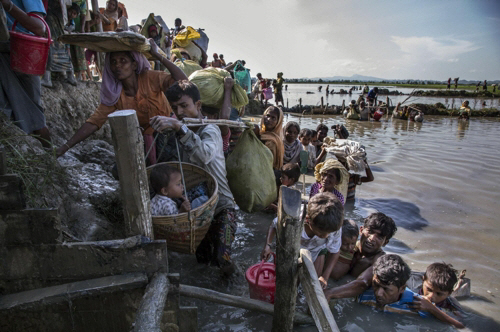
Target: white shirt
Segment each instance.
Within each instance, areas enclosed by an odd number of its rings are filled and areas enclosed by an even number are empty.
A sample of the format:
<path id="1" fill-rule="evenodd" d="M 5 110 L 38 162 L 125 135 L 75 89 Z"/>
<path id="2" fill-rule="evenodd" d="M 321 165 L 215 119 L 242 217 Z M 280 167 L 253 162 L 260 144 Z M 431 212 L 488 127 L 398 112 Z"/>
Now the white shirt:
<path id="1" fill-rule="evenodd" d="M 176 203 L 170 198 L 164 195 L 156 194 L 151 200 L 151 214 L 154 216 L 175 215 L 179 213 Z"/>
<path id="2" fill-rule="evenodd" d="M 195 133 L 191 130 L 179 140 L 183 148 L 183 161 L 187 161 L 201 167 L 214 176 L 218 184 L 219 192 L 219 200 L 216 209 L 215 214 L 226 208 L 235 208 L 234 199 L 229 187 L 227 177 L 221 132 L 218 126 L 210 124 L 202 127 Z"/>

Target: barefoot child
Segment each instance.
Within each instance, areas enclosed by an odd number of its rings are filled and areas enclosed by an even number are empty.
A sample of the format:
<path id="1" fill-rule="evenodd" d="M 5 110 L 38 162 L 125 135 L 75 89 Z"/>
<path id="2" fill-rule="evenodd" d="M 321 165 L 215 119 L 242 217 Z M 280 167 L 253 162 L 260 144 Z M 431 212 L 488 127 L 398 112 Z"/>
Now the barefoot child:
<path id="1" fill-rule="evenodd" d="M 324 289 L 327 285 L 328 279 L 338 259 L 341 242 L 342 227 L 344 209 L 342 204 L 336 196 L 328 192 L 318 194 L 311 198 L 308 204 L 306 213 L 302 214 L 305 219 L 304 224 L 304 228 L 301 235 L 301 248 L 309 250 L 321 284 Z M 277 224 L 278 220 L 275 218 L 269 228 L 265 245 L 261 253 L 261 259 L 268 259 L 271 253 L 271 244 L 276 232 Z"/>
<path id="2" fill-rule="evenodd" d="M 189 200 L 184 197 L 184 190 L 180 171 L 176 169 L 163 164 L 154 167 L 151 173 L 150 178 L 151 185 L 156 194 L 151 200 L 151 213 L 153 216 L 166 215 L 175 215 L 181 212 L 186 212 L 191 209 Z M 180 198 L 184 200 L 179 209 L 173 199 L 176 198 Z"/>
<path id="3" fill-rule="evenodd" d="M 348 273 L 353 259 L 358 238 L 359 234 L 359 229 L 357 225 L 353 220 L 349 220 L 345 219 L 342 226 L 342 242 L 340 250 L 339 257 L 338 261 L 334 268 L 330 277 L 336 280 L 340 279 L 343 276 Z"/>
<path id="4" fill-rule="evenodd" d="M 423 278 L 423 283 L 421 288 L 418 292 L 420 296 L 414 296 L 413 309 L 420 311 L 428 312 L 438 319 L 457 328 L 462 328 L 466 327 L 462 323 L 448 315 L 443 309 L 451 311 L 454 314 L 462 310 L 456 300 L 450 296 L 453 291 L 454 285 L 458 282 L 456 272 L 450 264 L 440 263 L 433 263 L 427 268 Z"/>
<path id="5" fill-rule="evenodd" d="M 295 189 L 295 185 L 298 180 L 300 176 L 300 168 L 298 164 L 293 164 L 289 163 L 284 165 L 281 169 L 279 181 L 277 184 L 278 190 L 280 185 L 283 185 L 287 187 Z M 266 211 L 276 213 L 277 211 L 277 199 L 275 202 L 269 205 L 266 209 Z"/>

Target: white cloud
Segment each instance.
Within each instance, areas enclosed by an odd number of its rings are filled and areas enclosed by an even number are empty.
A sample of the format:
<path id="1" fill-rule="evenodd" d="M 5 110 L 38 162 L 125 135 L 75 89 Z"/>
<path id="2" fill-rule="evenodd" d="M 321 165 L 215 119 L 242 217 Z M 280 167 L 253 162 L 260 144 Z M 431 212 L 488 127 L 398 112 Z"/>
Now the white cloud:
<path id="1" fill-rule="evenodd" d="M 450 38 L 418 37 L 407 37 L 391 36 L 391 41 L 400 47 L 400 50 L 405 53 L 411 58 L 424 58 L 430 60 L 434 60 L 454 62 L 459 60 L 455 57 L 458 55 L 477 50 L 480 48 L 470 41 Z"/>

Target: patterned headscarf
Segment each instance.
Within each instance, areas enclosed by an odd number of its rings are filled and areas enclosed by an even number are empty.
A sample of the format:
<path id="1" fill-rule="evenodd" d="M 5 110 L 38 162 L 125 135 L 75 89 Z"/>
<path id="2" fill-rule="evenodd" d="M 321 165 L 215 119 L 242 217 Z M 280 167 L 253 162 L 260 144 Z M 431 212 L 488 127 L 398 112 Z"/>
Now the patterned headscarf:
<path id="1" fill-rule="evenodd" d="M 340 177 L 339 182 L 334 188 L 339 191 L 346 198 L 350 174 L 342 164 L 337 160 L 333 158 L 328 158 L 325 162 L 316 164 L 315 171 L 314 173 L 316 181 L 321 182 L 321 175 L 329 170 L 335 169 L 339 169 L 340 173 Z"/>

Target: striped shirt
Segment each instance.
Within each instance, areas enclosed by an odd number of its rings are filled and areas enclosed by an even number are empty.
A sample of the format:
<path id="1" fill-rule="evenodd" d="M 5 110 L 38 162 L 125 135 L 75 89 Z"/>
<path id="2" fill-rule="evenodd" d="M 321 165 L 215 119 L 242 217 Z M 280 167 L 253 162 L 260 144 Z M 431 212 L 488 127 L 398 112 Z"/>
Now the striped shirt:
<path id="1" fill-rule="evenodd" d="M 414 296 L 420 296 L 416 293 L 415 293 L 408 288 L 406 288 L 401 297 L 398 301 L 388 304 L 383 307 L 383 312 L 410 314 L 419 315 L 422 317 L 430 317 L 430 314 L 428 312 L 416 311 L 410 308 L 411 303 L 412 304 Z M 377 308 L 376 298 L 372 286 L 356 298 L 356 302 Z"/>

